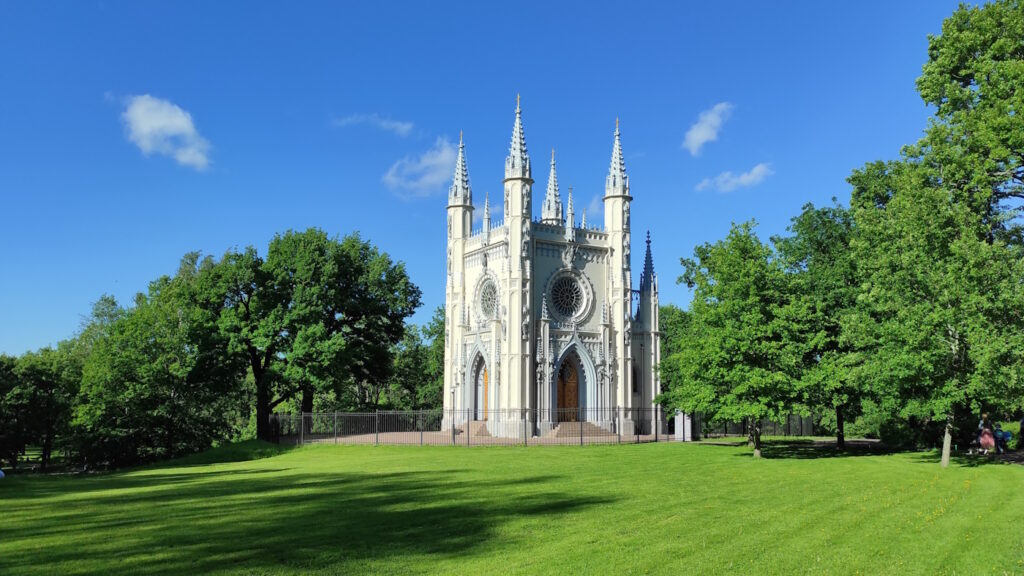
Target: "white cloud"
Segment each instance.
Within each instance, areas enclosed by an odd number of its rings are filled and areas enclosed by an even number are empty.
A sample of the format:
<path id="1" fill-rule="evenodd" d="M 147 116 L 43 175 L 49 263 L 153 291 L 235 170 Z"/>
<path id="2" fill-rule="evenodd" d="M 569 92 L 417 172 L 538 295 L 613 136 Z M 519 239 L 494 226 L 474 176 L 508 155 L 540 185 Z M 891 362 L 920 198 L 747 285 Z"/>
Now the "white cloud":
<path id="1" fill-rule="evenodd" d="M 603 226 L 603 196 L 599 194 L 594 196 L 588 205 L 586 211 L 588 221 L 588 225 L 596 225 Z"/>
<path id="2" fill-rule="evenodd" d="M 414 126 L 412 122 L 399 121 L 381 117 L 377 112 L 371 114 L 355 114 L 343 118 L 333 119 L 332 124 L 337 127 L 342 128 L 354 125 L 367 124 L 382 130 L 389 131 L 403 137 L 410 134 Z"/>
<path id="3" fill-rule="evenodd" d="M 687 149 L 692 156 L 697 156 L 704 144 L 717 140 L 720 129 L 731 113 L 734 106 L 727 102 L 721 102 L 711 108 L 700 113 L 698 119 L 689 129 L 685 135 L 682 147 Z"/>
<path id="4" fill-rule="evenodd" d="M 714 188 L 716 191 L 726 193 L 742 187 L 750 187 L 758 184 L 774 173 L 769 163 L 759 163 L 747 172 L 736 175 L 728 171 L 724 172 L 713 178 L 706 178 L 696 185 L 696 191 L 702 191 L 709 188 Z"/>
<path id="5" fill-rule="evenodd" d="M 127 97 L 127 105 L 121 116 L 126 128 L 126 135 L 146 156 L 155 153 L 174 158 L 179 164 L 201 170 L 207 168 L 210 162 L 208 156 L 210 145 L 197 131 L 190 114 L 172 102 L 145 94 Z"/>
<path id="6" fill-rule="evenodd" d="M 395 162 L 382 177 L 382 181 L 390 188 L 409 192 L 416 196 L 426 196 L 441 189 L 451 178 L 454 172 L 457 152 L 455 147 L 447 138 L 438 137 L 432 147 L 418 156 L 408 156 Z"/>

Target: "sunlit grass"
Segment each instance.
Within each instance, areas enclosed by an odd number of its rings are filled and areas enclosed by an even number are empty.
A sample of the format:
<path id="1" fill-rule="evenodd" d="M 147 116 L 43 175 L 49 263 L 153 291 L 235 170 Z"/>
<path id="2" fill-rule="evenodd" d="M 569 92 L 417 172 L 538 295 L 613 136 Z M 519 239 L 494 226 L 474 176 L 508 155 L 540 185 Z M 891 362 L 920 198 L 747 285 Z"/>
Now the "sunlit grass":
<path id="1" fill-rule="evenodd" d="M 0 482 L 0 574 L 137 574 L 242 573 L 246 574 L 365 573 L 535 574 L 539 573 L 666 574 L 996 574 L 1024 572 L 1024 531 L 1017 529 L 1024 514 L 1024 467 L 963 461 L 941 471 L 933 453 L 843 456 L 811 448 L 768 445 L 763 461 L 751 460 L 748 448 L 686 444 L 512 448 L 317 446 L 284 451 L 250 442 L 164 465 L 88 477 L 15 476 Z"/>

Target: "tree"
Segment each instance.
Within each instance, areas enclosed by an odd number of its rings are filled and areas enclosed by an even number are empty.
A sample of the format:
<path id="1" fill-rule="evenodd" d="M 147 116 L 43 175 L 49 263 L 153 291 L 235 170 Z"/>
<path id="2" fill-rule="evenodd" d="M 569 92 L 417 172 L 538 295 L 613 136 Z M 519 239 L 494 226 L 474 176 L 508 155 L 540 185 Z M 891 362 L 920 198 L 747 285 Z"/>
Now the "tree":
<path id="1" fill-rule="evenodd" d="M 941 35 L 929 37 L 929 58 L 916 85 L 924 101 L 937 109 L 922 139 L 904 150 L 902 161 L 870 164 L 850 177 L 855 190 L 851 201 L 857 230 L 851 244 L 865 274 L 850 332 L 865 356 L 864 371 L 885 391 L 883 398 L 903 417 L 940 425 L 943 439 L 942 466 L 948 465 L 951 440 L 957 424 L 983 409 L 1011 410 L 1021 405 L 1022 361 L 1019 354 L 1024 326 L 1019 310 L 1022 306 L 1022 228 L 1019 218 L 1024 191 L 1024 120 L 1019 112 L 1024 104 L 1024 9 L 1019 1 L 1002 1 L 975 8 L 963 6 L 944 22 Z"/>
<path id="2" fill-rule="evenodd" d="M 211 259 L 200 260 L 197 253 L 185 255 L 175 277 L 163 277 L 151 283 L 147 294 L 138 294 L 133 308 L 113 314 L 116 319 L 104 328 L 105 336 L 95 342 L 86 362 L 73 422 L 79 452 L 89 463 L 119 465 L 173 457 L 209 448 L 213 441 L 227 436 L 243 390 L 241 365 L 227 352 L 228 342 L 219 332 L 217 322 L 222 299 L 206 289 L 206 274 L 214 265 Z"/>
<path id="3" fill-rule="evenodd" d="M 802 363 L 799 386 L 802 402 L 813 409 L 826 409 L 835 414 L 837 448 L 845 448 L 845 422 L 857 416 L 862 400 L 869 392 L 867 382 L 859 377 L 856 367 L 860 359 L 842 328 L 844 319 L 851 315 L 856 304 L 858 281 L 856 262 L 849 249 L 853 228 L 851 213 L 833 200 L 833 206 L 818 208 L 809 203 L 804 206 L 801 214 L 793 218 L 789 230 L 792 235 L 773 239 L 781 257 L 790 273 L 794 305 L 798 311 L 794 316 L 799 324 Z"/>
<path id="4" fill-rule="evenodd" d="M 754 232 L 754 224 L 749 222 L 733 226 L 726 238 L 714 244 L 703 244 L 694 250 L 694 259 L 681 259 L 685 271 L 679 280 L 695 290 L 690 310 L 694 339 L 678 355 L 680 379 L 666 395 L 667 405 L 688 412 L 702 412 L 716 420 L 745 420 L 749 421 L 755 457 L 761 457 L 761 419 L 779 420 L 791 412 L 795 397 L 794 385 L 799 359 L 791 344 L 797 328 L 792 318 L 786 275 L 770 246 L 761 243 Z"/>
<path id="5" fill-rule="evenodd" d="M 937 108 L 923 139 L 907 150 L 907 157 L 942 168 L 936 176 L 957 201 L 965 204 L 977 216 L 989 242 L 997 238 L 1018 245 L 1022 238 L 1021 222 L 1017 220 L 1024 194 L 1024 90 L 1024 5 L 1018 0 L 988 2 L 979 8 L 963 5 L 944 21 L 941 34 L 929 37 L 928 59 L 917 82 L 917 89 L 925 103 Z"/>
<path id="6" fill-rule="evenodd" d="M 303 412 L 311 411 L 315 392 L 332 392 L 341 403 L 358 408 L 377 407 L 391 371 L 391 348 L 403 337 L 405 320 L 420 303 L 420 290 L 411 283 L 404 266 L 353 234 L 339 241 L 314 228 L 301 233 L 290 231 L 271 240 L 265 261 L 251 247 L 242 252 L 229 252 L 211 272 L 210 290 L 224 297 L 219 320 L 220 333 L 230 341 L 230 354 L 245 362 L 254 382 L 257 438 L 272 439 L 269 416 L 275 407 L 299 395 Z"/>
<path id="7" fill-rule="evenodd" d="M 1012 409 L 1020 404 L 1023 367 L 1019 352 L 1024 343 L 1024 321 L 1019 312 L 1024 306 L 1024 291 L 1019 280 L 1024 273 L 1020 251 L 991 236 L 986 214 L 979 214 L 940 179 L 941 167 L 922 163 L 908 163 L 900 172 L 893 195 L 884 208 L 856 208 L 857 232 L 851 245 L 865 274 L 854 335 L 863 351 L 867 375 L 881 389 L 898 396 L 897 404 L 901 417 L 940 422 L 943 434 L 943 466 L 948 465 L 951 440 L 958 414 L 978 412 L 982 407 Z"/>
<path id="8" fill-rule="evenodd" d="M 446 340 L 445 325 L 445 310 L 444 306 L 437 306 L 431 319 L 423 328 L 423 337 L 428 340 L 424 369 L 426 378 L 423 386 L 417 390 L 417 394 L 419 405 L 424 408 L 439 409 L 443 406 L 444 363 L 444 355 Z"/>
<path id="9" fill-rule="evenodd" d="M 683 352 L 691 345 L 695 337 L 690 331 L 692 326 L 689 313 L 674 305 L 670 304 L 660 306 L 659 313 L 659 326 L 661 331 L 662 359 L 659 370 L 662 387 L 662 394 L 658 401 L 664 403 L 670 391 L 681 385 L 683 374 L 681 365 Z"/>
<path id="10" fill-rule="evenodd" d="M 28 429 L 29 419 L 29 402 L 20 385 L 20 381 L 16 371 L 18 361 L 16 357 L 5 355 L 0 355 L 0 463 L 6 460 L 12 469 L 16 469 L 19 455 L 23 453 L 29 441 L 30 433 Z"/>
<path id="11" fill-rule="evenodd" d="M 22 413 L 22 417 L 27 419 L 24 428 L 28 435 L 28 441 L 39 443 L 41 450 L 41 470 L 46 470 L 50 464 L 55 443 L 58 435 L 66 432 L 69 424 L 72 401 L 78 390 L 78 381 L 68 369 L 68 355 L 52 348 L 45 348 L 35 352 L 30 352 L 23 355 L 18 359 L 15 371 L 26 410 Z"/>

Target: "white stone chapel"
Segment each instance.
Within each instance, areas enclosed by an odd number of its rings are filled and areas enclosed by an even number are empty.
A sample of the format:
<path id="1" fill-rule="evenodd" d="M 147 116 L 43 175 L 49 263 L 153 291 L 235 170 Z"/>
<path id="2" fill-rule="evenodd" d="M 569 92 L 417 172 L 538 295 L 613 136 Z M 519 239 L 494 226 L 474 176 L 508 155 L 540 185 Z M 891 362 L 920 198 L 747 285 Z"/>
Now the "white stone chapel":
<path id="1" fill-rule="evenodd" d="M 445 428 L 480 421 L 493 436 L 522 436 L 526 417 L 532 435 L 548 435 L 563 421 L 584 421 L 608 430 L 616 426 L 622 434 L 648 433 L 656 418 L 653 400 L 661 391 L 657 367 L 660 360 L 658 281 L 653 266 L 649 233 L 638 290 L 633 288 L 631 265 L 631 190 L 624 162 L 617 119 L 603 199 L 603 223 L 588 223 L 585 212 L 577 215 L 570 188 L 564 207 L 557 179 L 554 150 L 539 218 L 533 214 L 533 180 L 518 98 L 512 135 L 503 178 L 504 222 L 491 222 L 489 199 L 484 200 L 482 224 L 474 230 L 474 206 L 465 149 L 461 136 L 454 180 L 448 194 L 445 368 L 444 387 Z"/>

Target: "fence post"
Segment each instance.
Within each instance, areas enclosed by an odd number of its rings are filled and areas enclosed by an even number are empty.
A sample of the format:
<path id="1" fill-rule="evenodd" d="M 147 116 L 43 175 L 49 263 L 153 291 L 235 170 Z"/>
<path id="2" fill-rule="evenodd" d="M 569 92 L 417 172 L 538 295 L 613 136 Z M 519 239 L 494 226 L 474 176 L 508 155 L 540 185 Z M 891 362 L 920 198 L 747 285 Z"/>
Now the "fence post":
<path id="1" fill-rule="evenodd" d="M 379 411 L 375 410 L 375 446 L 379 445 Z"/>
<path id="2" fill-rule="evenodd" d="M 338 415 L 337 411 L 335 412 L 334 413 L 334 422 L 333 426 L 334 430 L 334 443 L 337 444 L 338 442 L 337 425 Z"/>
<path id="3" fill-rule="evenodd" d="M 300 445 L 304 444 L 304 413 L 300 412 Z"/>
<path id="4" fill-rule="evenodd" d="M 618 444 L 622 444 L 621 443 L 622 436 L 620 411 L 619 408 L 616 408 L 615 419 L 615 425 L 617 433 L 618 439 Z"/>
<path id="5" fill-rule="evenodd" d="M 528 445 L 527 421 L 528 415 L 529 414 L 528 409 L 524 409 L 522 414 L 523 422 L 523 430 L 524 446 Z"/>
<path id="6" fill-rule="evenodd" d="M 423 411 L 421 408 L 419 416 L 420 439 L 420 446 L 423 446 L 424 431 L 423 416 Z"/>
<path id="7" fill-rule="evenodd" d="M 655 442 L 657 443 L 659 440 L 659 430 L 658 430 L 660 423 L 660 407 L 655 407 L 653 413 L 653 423 L 655 435 Z"/>
<path id="8" fill-rule="evenodd" d="M 456 437 L 455 414 L 455 410 L 453 405 L 451 412 L 451 420 L 450 422 L 451 426 L 451 430 L 452 446 L 455 446 L 456 442 Z"/>

